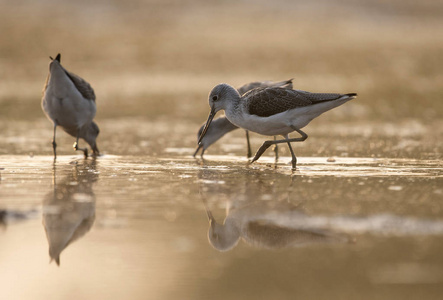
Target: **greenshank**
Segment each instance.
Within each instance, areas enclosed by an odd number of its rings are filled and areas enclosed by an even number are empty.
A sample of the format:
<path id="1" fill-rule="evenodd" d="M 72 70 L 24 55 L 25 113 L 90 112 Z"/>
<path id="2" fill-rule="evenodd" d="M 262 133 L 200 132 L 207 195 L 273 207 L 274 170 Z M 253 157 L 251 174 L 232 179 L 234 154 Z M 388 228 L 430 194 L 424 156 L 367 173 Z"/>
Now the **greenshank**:
<path id="1" fill-rule="evenodd" d="M 202 149 L 201 156 L 202 158 L 207 148 L 221 138 L 226 134 L 238 128 L 237 126 L 233 124 L 225 117 L 221 117 L 212 121 L 211 126 L 206 133 L 204 137 L 197 147 L 193 155 L 195 157 L 201 148 Z M 287 88 L 292 89 L 292 82 L 293 78 L 288 80 L 279 82 L 267 81 L 262 81 L 252 82 L 244 85 L 239 88 L 238 89 L 239 94 L 242 95 L 251 90 L 255 88 L 264 87 L 283 87 Z M 246 129 L 247 149 L 247 156 L 248 158 L 252 156 L 249 137 L 249 133 Z M 205 123 L 200 128 L 198 132 L 197 139 L 201 136 Z M 274 150 L 276 155 L 276 159 L 278 158 L 278 154 L 277 145 L 276 145 Z"/>
<path id="2" fill-rule="evenodd" d="M 54 60 L 51 56 L 51 61 L 49 65 L 49 73 L 44 86 L 42 101 L 42 108 L 47 117 L 53 122 L 54 126 L 52 143 L 53 147 L 54 159 L 56 158 L 56 127 L 59 126 L 67 133 L 76 138 L 76 141 L 73 146 L 75 150 L 80 150 L 84 152 L 84 156 L 88 157 L 88 148 L 78 148 L 79 138 L 83 138 L 91 147 L 94 156 L 99 154 L 96 141 L 99 131 L 97 124 L 93 122 L 96 112 L 95 92 L 89 83 L 77 75 L 66 70 L 60 63 L 61 56 L 59 53 Z"/>
<path id="3" fill-rule="evenodd" d="M 224 110 L 226 116 L 229 121 L 238 127 L 264 135 L 272 136 L 279 135 L 283 136 L 284 140 L 269 140 L 265 141 L 256 153 L 251 163 L 255 161 L 272 145 L 283 143 L 287 143 L 292 157 L 292 168 L 295 169 L 297 160 L 290 143 L 293 142 L 301 142 L 307 139 L 308 135 L 300 129 L 307 125 L 315 118 L 325 112 L 343 104 L 357 97 L 356 93 L 341 94 L 335 93 L 313 93 L 300 90 L 293 90 L 288 88 L 274 87 L 256 88 L 242 95 L 236 89 L 229 85 L 224 83 L 218 85 L 213 88 L 209 95 L 209 99 L 210 113 L 204 128 L 198 142 L 200 144 L 204 137 L 214 117 L 218 111 Z M 300 137 L 293 138 L 289 138 L 288 134 L 295 131 L 300 134 Z"/>

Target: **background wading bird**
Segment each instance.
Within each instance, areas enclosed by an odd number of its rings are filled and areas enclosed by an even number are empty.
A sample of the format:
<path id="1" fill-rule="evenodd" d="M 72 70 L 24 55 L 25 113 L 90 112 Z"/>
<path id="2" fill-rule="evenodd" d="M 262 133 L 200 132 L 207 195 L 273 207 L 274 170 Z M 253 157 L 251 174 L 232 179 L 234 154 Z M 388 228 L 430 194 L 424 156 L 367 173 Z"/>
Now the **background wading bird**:
<path id="1" fill-rule="evenodd" d="M 66 132 L 77 139 L 73 146 L 75 150 L 80 150 L 84 152 L 84 156 L 88 157 L 88 151 L 87 147 L 83 148 L 78 147 L 79 138 L 83 138 L 91 147 L 94 155 L 98 155 L 99 151 L 97 147 L 96 140 L 99 133 L 99 129 L 97 125 L 93 120 L 96 113 L 95 93 L 90 84 L 80 77 L 66 70 L 60 63 L 61 56 L 59 53 L 54 60 L 51 56 L 51 61 L 49 67 L 49 73 L 43 89 L 42 108 L 45 114 L 54 123 L 53 144 L 54 159 L 56 156 L 56 127 L 59 126 Z"/>
<path id="2" fill-rule="evenodd" d="M 202 158 L 207 148 L 224 136 L 227 133 L 234 130 L 240 128 L 233 124 L 225 117 L 221 117 L 212 121 L 211 126 L 207 131 L 204 137 L 199 144 L 196 149 L 193 155 L 195 157 L 200 149 L 202 149 L 201 156 Z M 293 88 L 292 82 L 293 78 L 288 80 L 279 82 L 268 81 L 264 81 L 252 82 L 244 85 L 239 88 L 238 89 L 239 94 L 242 95 L 251 90 L 260 87 L 283 87 L 291 89 Z M 246 130 L 247 148 L 247 156 L 248 158 L 252 156 L 251 150 L 248 130 Z M 204 128 L 205 124 L 203 124 L 199 129 L 197 138 L 199 138 Z M 276 159 L 278 159 L 278 149 L 276 144 L 275 151 Z"/>

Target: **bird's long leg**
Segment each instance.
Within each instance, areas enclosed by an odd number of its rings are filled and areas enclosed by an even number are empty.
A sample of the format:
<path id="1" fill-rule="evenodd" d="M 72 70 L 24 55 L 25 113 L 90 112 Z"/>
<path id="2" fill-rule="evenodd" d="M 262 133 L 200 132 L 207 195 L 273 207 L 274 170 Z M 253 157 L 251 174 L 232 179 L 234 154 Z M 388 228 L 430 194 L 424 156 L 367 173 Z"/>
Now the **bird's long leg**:
<path id="1" fill-rule="evenodd" d="M 80 148 L 78 147 L 79 135 L 79 131 L 77 134 L 76 141 L 73 146 L 76 151 L 80 150 L 84 152 L 85 159 L 86 158 L 88 157 L 88 150 L 85 146 L 85 148 Z"/>
<path id="2" fill-rule="evenodd" d="M 299 129 L 292 126 L 291 127 L 291 128 L 298 132 L 301 136 L 302 137 L 280 140 L 276 140 L 272 141 L 272 140 L 265 141 L 256 153 L 252 161 L 250 162 L 252 163 L 261 157 L 262 154 L 272 145 L 283 143 L 297 142 L 301 142 L 307 139 L 308 135 L 304 132 Z M 295 166 L 293 163 L 293 167 Z M 294 154 L 293 159 L 295 156 Z"/>
<path id="3" fill-rule="evenodd" d="M 252 157 L 251 144 L 250 146 L 249 132 L 248 130 L 244 131 L 246 132 L 247 146 L 247 158 L 248 158 Z"/>
<path id="4" fill-rule="evenodd" d="M 52 144 L 53 148 L 54 160 L 56 159 L 56 146 L 57 148 L 56 141 L 56 130 L 57 124 L 55 123 L 54 122 L 53 138 Z"/>
<path id="5" fill-rule="evenodd" d="M 275 161 L 277 164 L 279 156 L 278 151 L 278 144 L 275 144 L 274 147 L 273 152 L 274 150 L 275 156 Z M 274 136 L 274 142 L 277 138 L 277 136 Z"/>
<path id="6" fill-rule="evenodd" d="M 290 142 L 287 142 L 289 150 L 290 150 L 292 158 L 292 168 L 295 169 L 296 169 L 297 158 L 296 157 L 293 150 L 291 145 Z M 288 141 L 289 137 L 288 135 L 287 135 L 285 137 Z"/>

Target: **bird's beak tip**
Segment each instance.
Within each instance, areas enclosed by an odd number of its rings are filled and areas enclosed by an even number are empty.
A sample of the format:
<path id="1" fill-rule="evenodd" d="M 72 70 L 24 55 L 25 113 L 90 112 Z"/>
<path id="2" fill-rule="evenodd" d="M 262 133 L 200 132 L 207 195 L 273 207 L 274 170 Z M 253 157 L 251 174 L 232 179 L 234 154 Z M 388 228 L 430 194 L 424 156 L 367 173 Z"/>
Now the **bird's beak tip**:
<path id="1" fill-rule="evenodd" d="M 216 113 L 216 112 L 214 108 L 215 107 L 211 107 L 211 110 L 206 123 L 198 140 L 198 145 L 200 145 L 202 141 L 202 140 L 206 133 Z"/>

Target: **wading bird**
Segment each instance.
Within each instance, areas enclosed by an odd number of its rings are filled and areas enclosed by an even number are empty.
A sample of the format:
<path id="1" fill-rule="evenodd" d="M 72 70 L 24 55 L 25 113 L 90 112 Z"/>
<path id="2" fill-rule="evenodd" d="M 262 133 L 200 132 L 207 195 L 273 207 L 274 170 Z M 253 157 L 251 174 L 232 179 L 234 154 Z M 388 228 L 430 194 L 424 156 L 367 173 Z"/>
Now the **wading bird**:
<path id="1" fill-rule="evenodd" d="M 195 157 L 200 149 L 202 149 L 201 156 L 202 158 L 205 151 L 210 146 L 222 137 L 227 133 L 234 130 L 240 128 L 230 122 L 226 117 L 221 117 L 212 121 L 211 126 L 207 131 L 204 137 L 199 144 L 196 149 L 193 155 Z M 244 85 L 239 88 L 238 89 L 239 94 L 242 95 L 251 90 L 256 88 L 263 87 L 283 87 L 287 88 L 292 89 L 292 82 L 293 78 L 288 80 L 279 82 L 265 81 L 252 82 Z M 251 150 L 248 130 L 246 130 L 247 148 L 247 156 L 248 158 L 252 156 Z M 197 139 L 201 136 L 205 123 L 199 128 Z M 276 155 L 276 160 L 278 156 L 277 144 L 274 150 Z"/>
<path id="2" fill-rule="evenodd" d="M 343 94 L 331 93 L 313 93 L 304 91 L 278 87 L 256 88 L 242 95 L 237 90 L 231 86 L 223 83 L 218 85 L 213 88 L 209 95 L 210 113 L 204 128 L 198 142 L 200 144 L 204 137 L 216 113 L 223 109 L 227 118 L 233 124 L 246 130 L 269 136 L 276 135 L 281 135 L 285 138 L 282 140 L 269 140 L 264 142 L 255 155 L 252 162 L 256 161 L 270 146 L 282 143 L 287 143 L 292 156 L 292 166 L 295 170 L 297 160 L 290 143 L 293 142 L 301 142 L 307 139 L 308 135 L 300 129 L 304 127 L 315 118 L 327 111 L 343 104 L 357 97 L 356 93 Z M 302 137 L 293 138 L 289 138 L 288 134 L 294 131 L 298 132 Z"/>
<path id="3" fill-rule="evenodd" d="M 49 73 L 44 86 L 41 106 L 46 116 L 54 123 L 53 140 L 52 144 L 53 146 L 54 160 L 56 157 L 56 127 L 59 126 L 67 133 L 76 138 L 76 141 L 73 146 L 75 150 L 79 150 L 83 151 L 85 157 L 89 156 L 87 147 L 83 148 L 78 147 L 79 138 L 83 138 L 92 148 L 93 155 L 98 155 L 99 151 L 97 147 L 96 139 L 99 133 L 99 129 L 97 125 L 93 120 L 96 113 L 95 93 L 90 84 L 80 77 L 66 70 L 60 63 L 61 56 L 59 53 L 54 60 L 51 56 L 51 61 L 49 65 Z"/>

